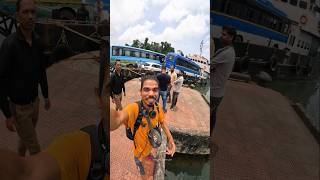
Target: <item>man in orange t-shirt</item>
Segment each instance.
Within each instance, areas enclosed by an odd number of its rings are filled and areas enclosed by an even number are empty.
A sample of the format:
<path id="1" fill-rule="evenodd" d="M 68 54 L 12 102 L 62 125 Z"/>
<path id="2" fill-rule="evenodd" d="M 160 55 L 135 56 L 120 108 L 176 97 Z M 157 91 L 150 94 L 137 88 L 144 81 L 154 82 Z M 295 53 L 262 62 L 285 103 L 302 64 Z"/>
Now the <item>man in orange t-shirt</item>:
<path id="1" fill-rule="evenodd" d="M 156 103 L 156 100 L 159 93 L 159 89 L 158 80 L 153 76 L 145 76 L 141 81 L 141 87 L 140 91 L 141 99 L 140 105 L 137 103 L 132 103 L 127 105 L 123 111 L 115 111 L 114 109 L 110 109 L 111 116 L 110 129 L 113 130 L 117 129 L 122 123 L 134 133 L 134 126 L 139 114 L 139 109 L 144 109 L 144 115 L 141 120 L 141 122 L 135 133 L 133 137 L 133 143 L 134 159 L 140 173 L 143 179 L 152 179 L 153 175 L 152 169 L 154 168 L 154 164 L 152 152 L 154 148 L 148 138 L 148 134 L 150 130 L 150 124 L 152 129 L 160 125 L 167 137 L 168 141 L 167 154 L 173 156 L 175 152 L 176 147 L 172 136 L 170 132 L 167 124 L 165 120 L 165 116 L 161 106 Z M 149 115 L 152 111 L 155 115 Z"/>

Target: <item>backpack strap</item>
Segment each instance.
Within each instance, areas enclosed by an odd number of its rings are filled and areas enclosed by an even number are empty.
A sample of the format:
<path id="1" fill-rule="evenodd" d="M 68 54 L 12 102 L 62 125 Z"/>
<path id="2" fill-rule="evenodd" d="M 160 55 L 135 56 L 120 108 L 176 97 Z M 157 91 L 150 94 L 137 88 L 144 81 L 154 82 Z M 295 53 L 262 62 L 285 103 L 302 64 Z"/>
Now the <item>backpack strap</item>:
<path id="1" fill-rule="evenodd" d="M 135 103 L 139 104 L 138 105 L 139 110 L 137 119 L 136 120 L 134 126 L 133 134 L 133 138 L 132 140 L 134 141 L 135 134 L 141 124 L 143 116 L 143 105 L 141 101 L 136 101 Z M 159 107 L 157 102 L 155 102 L 155 103 L 157 110 L 158 115 L 159 113 Z"/>
<path id="2" fill-rule="evenodd" d="M 106 144 L 101 144 L 100 138 L 99 135 L 99 127 L 96 125 L 90 125 L 80 129 L 83 131 L 89 134 L 90 135 L 91 149 L 91 162 L 87 180 L 103 180 L 106 174 L 110 174 L 109 166 L 110 152 L 110 146 Z"/>
<path id="3" fill-rule="evenodd" d="M 133 135 L 133 139 L 134 141 L 135 134 L 139 127 L 142 121 L 143 115 L 143 113 L 142 102 L 140 101 L 135 102 L 138 104 L 139 112 L 138 111 L 138 116 L 136 120 L 134 126 Z"/>

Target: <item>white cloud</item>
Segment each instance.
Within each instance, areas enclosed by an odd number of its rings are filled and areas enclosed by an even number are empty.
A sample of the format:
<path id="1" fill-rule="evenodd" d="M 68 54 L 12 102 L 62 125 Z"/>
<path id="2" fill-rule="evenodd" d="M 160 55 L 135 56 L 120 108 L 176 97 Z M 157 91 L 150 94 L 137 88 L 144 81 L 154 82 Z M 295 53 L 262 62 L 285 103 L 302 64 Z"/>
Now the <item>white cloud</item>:
<path id="1" fill-rule="evenodd" d="M 168 0 L 151 0 L 151 5 L 157 6 L 161 6 L 164 5 L 170 1 Z"/>
<path id="2" fill-rule="evenodd" d="M 143 23 L 145 24 L 139 24 L 133 27 L 129 27 L 124 33 L 119 36 L 119 40 L 122 44 L 126 43 L 131 44 L 133 40 L 138 39 L 141 41 L 143 41 L 147 36 L 149 39 L 153 39 L 154 35 L 151 30 L 154 27 L 155 23 L 153 22 L 147 21 Z"/>
<path id="3" fill-rule="evenodd" d="M 210 29 L 209 22 L 209 15 L 199 14 L 197 15 L 189 15 L 184 19 L 180 23 L 177 27 L 173 28 L 174 27 L 168 27 L 160 34 L 150 40 L 159 42 L 166 41 L 172 44 L 172 46 L 176 48 L 176 50 L 182 50 L 185 54 L 192 53 L 200 53 L 200 44 L 201 40 L 204 40 L 204 44 L 203 53 L 204 56 L 208 57 L 209 53 L 209 27 Z"/>
<path id="4" fill-rule="evenodd" d="M 173 0 L 175 1 L 170 1 L 165 8 L 161 11 L 160 16 L 160 20 L 164 22 L 177 22 L 186 16 L 192 14 L 205 13 L 209 14 L 209 10 L 210 6 L 208 0 L 196 0 L 198 1 L 192 0 Z"/>
<path id="5" fill-rule="evenodd" d="M 148 8 L 147 0 L 111 0 L 110 5 L 110 20 L 111 34 L 118 31 L 127 26 L 135 23 L 139 20 L 144 18 L 145 14 L 145 12 Z"/>
<path id="6" fill-rule="evenodd" d="M 156 38 L 159 40 L 164 39 L 168 41 L 183 41 L 187 39 L 192 39 L 204 36 L 205 34 L 209 32 L 209 16 L 203 15 L 204 14 L 200 14 L 193 16 L 194 15 L 189 15 L 184 19 L 180 22 L 180 23 L 176 28 L 168 27 L 159 35 Z"/>
<path id="7" fill-rule="evenodd" d="M 149 37 L 149 42 L 153 41 L 155 42 L 168 41 L 177 50 L 181 50 L 186 54 L 200 53 L 200 43 L 202 39 L 204 42 L 203 55 L 208 58 L 210 45 L 209 40 L 209 35 L 210 23 L 209 18 L 210 12 L 209 1 L 205 0 L 194 1 L 190 0 L 176 0 L 172 1 L 166 0 L 142 0 L 137 3 L 137 0 L 111 0 L 111 44 L 116 45 L 123 45 L 126 43 L 131 44 L 134 39 L 138 39 L 143 42 L 146 37 Z"/>

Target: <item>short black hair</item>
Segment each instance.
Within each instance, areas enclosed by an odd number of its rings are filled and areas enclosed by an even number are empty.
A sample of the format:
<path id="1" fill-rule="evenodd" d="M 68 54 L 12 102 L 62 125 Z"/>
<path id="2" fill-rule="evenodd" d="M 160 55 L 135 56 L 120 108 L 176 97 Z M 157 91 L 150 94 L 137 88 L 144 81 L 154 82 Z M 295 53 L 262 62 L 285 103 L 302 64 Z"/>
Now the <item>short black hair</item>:
<path id="1" fill-rule="evenodd" d="M 121 62 L 121 60 L 120 59 L 116 59 L 115 64 L 115 66 L 117 62 Z"/>
<path id="2" fill-rule="evenodd" d="M 233 37 L 233 41 L 234 40 L 237 34 L 236 29 L 234 27 L 230 26 L 223 26 L 222 29 L 226 31 L 228 35 L 229 35 Z"/>
<path id="3" fill-rule="evenodd" d="M 156 76 L 154 75 L 147 75 L 143 77 L 142 76 L 141 82 L 141 86 L 140 90 L 142 90 L 144 83 L 146 80 L 152 80 L 156 81 L 159 86 L 159 82 Z"/>

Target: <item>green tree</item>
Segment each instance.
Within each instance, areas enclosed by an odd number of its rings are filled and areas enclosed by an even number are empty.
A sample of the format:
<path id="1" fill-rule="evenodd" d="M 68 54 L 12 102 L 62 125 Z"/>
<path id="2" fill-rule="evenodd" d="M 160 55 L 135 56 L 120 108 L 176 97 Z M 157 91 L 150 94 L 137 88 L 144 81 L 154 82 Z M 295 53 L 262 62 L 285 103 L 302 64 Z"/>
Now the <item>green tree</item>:
<path id="1" fill-rule="evenodd" d="M 135 47 L 149 50 L 157 52 L 164 54 L 166 54 L 170 52 L 174 52 L 175 50 L 171 45 L 171 44 L 165 41 L 166 42 L 159 42 L 161 43 L 155 42 L 153 42 L 149 43 L 149 39 L 150 38 L 146 37 L 143 43 L 138 40 L 138 39 L 132 41 L 134 42 L 130 45 L 133 47 Z"/>

